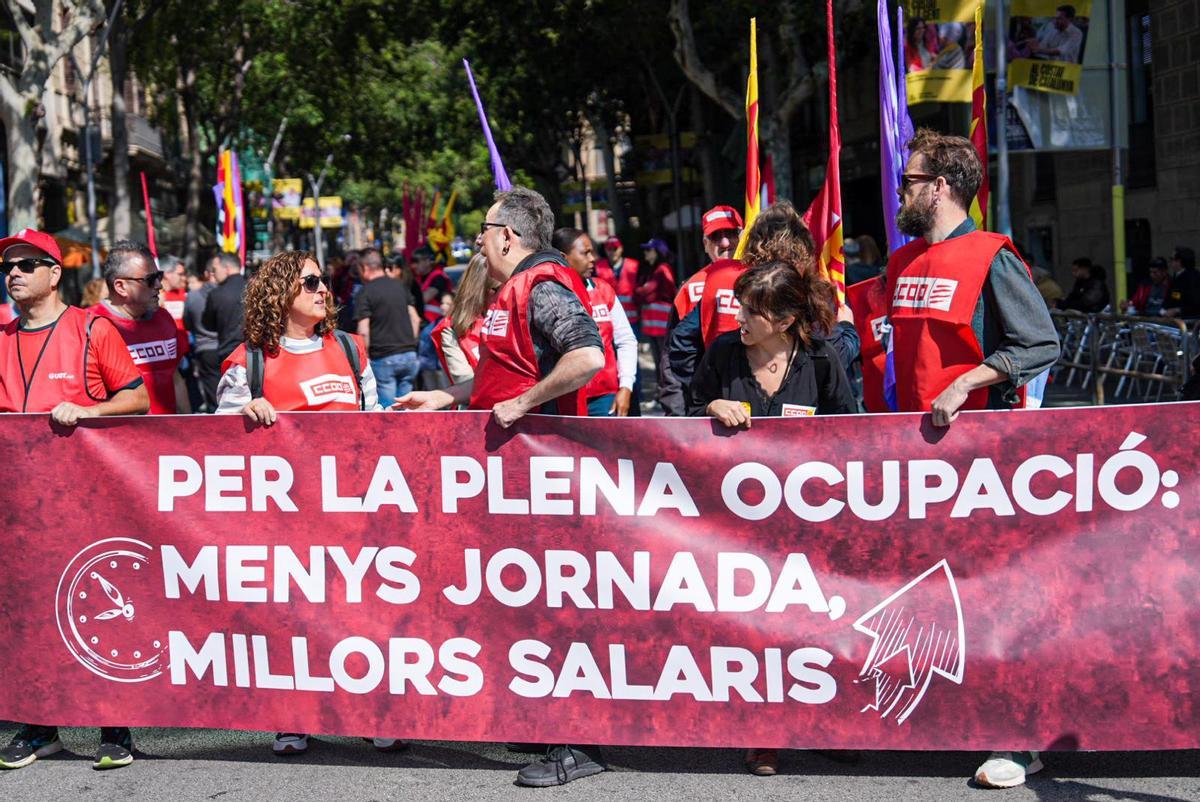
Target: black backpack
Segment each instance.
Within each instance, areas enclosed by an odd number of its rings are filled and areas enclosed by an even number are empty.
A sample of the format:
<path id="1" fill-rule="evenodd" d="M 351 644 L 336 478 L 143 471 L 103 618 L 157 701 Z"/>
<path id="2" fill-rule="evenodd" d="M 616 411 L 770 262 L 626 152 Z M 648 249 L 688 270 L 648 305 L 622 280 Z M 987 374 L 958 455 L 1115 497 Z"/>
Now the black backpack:
<path id="1" fill-rule="evenodd" d="M 360 410 L 365 410 L 365 398 L 361 382 L 361 366 L 357 347 L 351 335 L 341 330 L 335 329 L 333 333 L 345 356 L 352 370 L 358 391 Z M 252 398 L 261 398 L 262 394 L 265 368 L 264 356 L 262 350 L 258 348 L 247 346 L 246 351 L 246 360 L 247 380 Z"/>

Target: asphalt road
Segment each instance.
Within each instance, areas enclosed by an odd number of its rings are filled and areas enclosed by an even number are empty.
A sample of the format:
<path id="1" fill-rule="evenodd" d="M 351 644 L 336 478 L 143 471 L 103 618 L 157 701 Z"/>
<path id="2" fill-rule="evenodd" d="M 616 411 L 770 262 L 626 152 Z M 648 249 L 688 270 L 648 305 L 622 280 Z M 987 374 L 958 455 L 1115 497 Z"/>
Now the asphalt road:
<path id="1" fill-rule="evenodd" d="M 62 730 L 66 751 L 18 771 L 0 772 L 0 800 L 220 800 L 484 800 L 554 799 L 559 800 L 828 800 L 835 802 L 914 800 L 937 802 L 968 799 L 1041 800 L 1134 800 L 1138 802 L 1200 801 L 1200 751 L 1049 754 L 1046 769 L 1020 788 L 997 792 L 976 788 L 968 779 L 982 756 L 976 753 L 920 752 L 872 752 L 859 755 L 783 752 L 780 775 L 772 778 L 751 777 L 742 770 L 740 752 L 726 749 L 611 748 L 605 751 L 613 770 L 557 789 L 524 789 L 513 785 L 514 774 L 528 756 L 511 753 L 501 744 L 416 742 L 406 752 L 378 753 L 359 738 L 321 736 L 312 740 L 307 755 L 284 759 L 271 755 L 269 733 L 241 731 L 134 729 L 136 762 L 127 768 L 105 772 L 90 769 L 98 731 L 73 728 Z M 6 724 L 0 734 L 5 744 L 15 730 Z"/>

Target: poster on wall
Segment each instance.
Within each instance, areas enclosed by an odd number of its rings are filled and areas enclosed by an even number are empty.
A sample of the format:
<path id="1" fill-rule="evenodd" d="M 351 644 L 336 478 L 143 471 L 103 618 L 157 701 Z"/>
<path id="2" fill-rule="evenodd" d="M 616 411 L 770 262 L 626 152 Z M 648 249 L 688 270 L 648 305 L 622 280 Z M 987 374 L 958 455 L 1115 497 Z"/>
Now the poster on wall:
<path id="1" fill-rule="evenodd" d="M 905 6 L 904 50 L 903 57 L 906 76 L 907 100 L 910 105 L 931 102 L 971 102 L 971 76 L 974 60 L 975 22 L 974 16 L 977 0 L 909 0 Z"/>

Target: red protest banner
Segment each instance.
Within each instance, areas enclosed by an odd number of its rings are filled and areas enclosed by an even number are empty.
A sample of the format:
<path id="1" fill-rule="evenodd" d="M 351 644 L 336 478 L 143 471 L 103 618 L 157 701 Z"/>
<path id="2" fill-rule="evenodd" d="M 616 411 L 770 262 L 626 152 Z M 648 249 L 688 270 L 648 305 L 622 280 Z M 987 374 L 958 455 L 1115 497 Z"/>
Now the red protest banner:
<path id="1" fill-rule="evenodd" d="M 1200 746 L 1200 627 L 1195 626 L 1200 569 L 1194 441 L 1200 404 L 965 414 L 946 432 L 913 415 L 755 421 L 752 430 L 730 434 L 706 420 L 602 420 L 531 418 L 504 432 L 478 413 L 282 415 L 273 429 L 249 429 L 240 418 L 172 417 L 86 421 L 73 433 L 52 432 L 45 416 L 0 416 L 0 459 L 7 468 L 0 685 L 24 689 L 0 698 L 0 718 L 47 723 L 228 727 L 354 734 L 386 731 L 405 738 L 880 749 L 1162 749 Z"/>

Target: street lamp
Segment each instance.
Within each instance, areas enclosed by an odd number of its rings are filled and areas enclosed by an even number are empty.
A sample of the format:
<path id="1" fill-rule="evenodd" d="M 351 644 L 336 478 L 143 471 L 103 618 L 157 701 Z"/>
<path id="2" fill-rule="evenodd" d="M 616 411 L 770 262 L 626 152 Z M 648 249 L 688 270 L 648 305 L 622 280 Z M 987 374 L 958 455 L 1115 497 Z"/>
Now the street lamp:
<path id="1" fill-rule="evenodd" d="M 321 225 L 320 207 L 319 203 L 321 186 L 332 163 L 334 156 L 332 149 L 325 159 L 321 170 L 315 179 L 311 172 L 306 173 L 307 180 L 312 188 L 316 217 L 314 221 L 314 231 L 315 249 L 319 268 L 323 274 L 325 270 L 323 231 Z M 342 136 L 342 142 L 349 142 L 352 138 L 349 133 Z"/>

